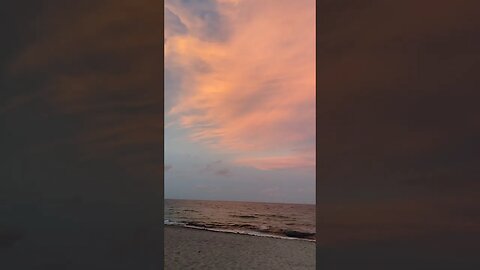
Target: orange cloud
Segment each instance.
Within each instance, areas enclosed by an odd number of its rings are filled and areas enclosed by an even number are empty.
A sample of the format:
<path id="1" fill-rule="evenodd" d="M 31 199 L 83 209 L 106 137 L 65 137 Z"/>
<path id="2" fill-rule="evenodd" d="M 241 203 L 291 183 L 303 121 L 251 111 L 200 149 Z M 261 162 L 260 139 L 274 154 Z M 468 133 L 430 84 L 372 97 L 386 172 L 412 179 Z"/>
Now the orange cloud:
<path id="1" fill-rule="evenodd" d="M 167 121 L 174 122 L 182 127 L 190 130 L 191 139 L 208 144 L 217 150 L 233 152 L 238 156 L 237 161 L 243 164 L 259 162 L 255 167 L 263 169 L 273 169 L 314 163 L 313 150 L 308 157 L 294 149 L 307 146 L 314 150 L 315 140 L 315 1 L 270 1 L 222 1 L 216 4 L 216 11 L 227 25 L 228 32 L 225 38 L 218 41 L 203 37 L 199 32 L 201 22 L 191 17 L 182 17 L 187 13 L 177 6 L 166 3 L 166 8 L 176 15 L 188 30 L 186 34 L 169 37 L 165 45 L 166 67 L 180 67 L 186 79 L 182 79 L 179 99 L 167 113 Z M 270 157 L 261 159 L 251 158 L 252 154 Z M 166 32 L 171 27 L 167 23 Z"/>

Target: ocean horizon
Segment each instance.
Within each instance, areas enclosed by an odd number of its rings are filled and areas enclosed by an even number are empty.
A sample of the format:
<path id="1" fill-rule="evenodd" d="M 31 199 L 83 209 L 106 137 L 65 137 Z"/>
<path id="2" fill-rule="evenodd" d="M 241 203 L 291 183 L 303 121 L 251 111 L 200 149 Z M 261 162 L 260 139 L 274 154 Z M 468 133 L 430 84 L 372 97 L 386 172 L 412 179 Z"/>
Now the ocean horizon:
<path id="1" fill-rule="evenodd" d="M 287 203 L 232 201 L 198 200 L 170 199 L 165 199 L 164 210 L 164 224 L 170 226 L 176 226 L 220 232 L 243 234 L 264 237 L 270 237 L 288 239 L 298 239 L 311 241 L 315 241 L 316 230 L 315 223 L 315 204 Z"/>

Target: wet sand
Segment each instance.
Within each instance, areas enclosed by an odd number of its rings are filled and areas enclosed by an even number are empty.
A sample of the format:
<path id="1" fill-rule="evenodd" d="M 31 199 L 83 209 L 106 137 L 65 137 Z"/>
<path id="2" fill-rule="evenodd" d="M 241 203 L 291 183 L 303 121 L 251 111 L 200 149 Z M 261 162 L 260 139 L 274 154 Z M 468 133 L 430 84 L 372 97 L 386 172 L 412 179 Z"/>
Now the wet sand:
<path id="1" fill-rule="evenodd" d="M 301 240 L 290 240 L 225 233 L 207 231 L 169 226 L 165 226 L 165 270 L 186 269 L 207 269 L 211 270 L 246 269 L 252 270 L 259 269 L 265 270 L 272 269 L 306 269 L 311 270 L 315 269 L 315 243 Z"/>

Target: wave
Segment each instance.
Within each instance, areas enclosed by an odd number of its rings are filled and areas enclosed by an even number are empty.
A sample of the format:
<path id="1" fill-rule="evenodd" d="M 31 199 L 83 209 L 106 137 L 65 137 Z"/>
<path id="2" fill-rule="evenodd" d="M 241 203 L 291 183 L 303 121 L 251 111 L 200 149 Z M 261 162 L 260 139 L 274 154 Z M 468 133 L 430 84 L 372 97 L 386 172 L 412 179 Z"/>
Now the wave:
<path id="1" fill-rule="evenodd" d="M 264 227 L 258 229 L 256 226 L 248 224 L 231 224 L 227 225 L 219 224 L 208 223 L 192 222 L 179 222 L 173 221 L 166 219 L 163 225 L 196 229 L 217 232 L 230 233 L 254 236 L 261 237 L 267 237 L 280 239 L 293 240 L 299 240 L 312 242 L 316 242 L 315 233 L 298 231 L 277 229 L 277 230 L 268 229 Z"/>

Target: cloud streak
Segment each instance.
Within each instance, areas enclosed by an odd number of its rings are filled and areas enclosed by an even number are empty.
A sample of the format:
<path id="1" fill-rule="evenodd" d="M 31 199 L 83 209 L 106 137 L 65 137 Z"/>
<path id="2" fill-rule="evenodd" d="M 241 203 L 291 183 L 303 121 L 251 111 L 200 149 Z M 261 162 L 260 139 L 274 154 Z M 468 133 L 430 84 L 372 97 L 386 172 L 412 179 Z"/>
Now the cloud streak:
<path id="1" fill-rule="evenodd" d="M 301 165 L 314 166 L 315 124 L 315 14 L 313 1 L 237 1 L 222 1 L 208 4 L 210 10 L 190 5 L 179 5 L 177 1 L 166 1 L 166 8 L 179 20 L 165 22 L 166 33 L 170 33 L 165 45 L 166 71 L 177 70 L 183 74 L 175 89 L 167 90 L 166 95 L 175 100 L 167 112 L 167 124 L 174 123 L 188 131 L 191 140 L 209 145 L 214 151 L 232 153 L 239 164 L 265 169 L 292 168 Z M 300 148 L 312 148 L 308 156 Z M 224 24 L 222 28 L 214 31 L 221 20 Z M 180 22 L 187 28 L 179 32 Z"/>

